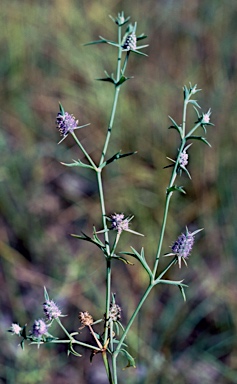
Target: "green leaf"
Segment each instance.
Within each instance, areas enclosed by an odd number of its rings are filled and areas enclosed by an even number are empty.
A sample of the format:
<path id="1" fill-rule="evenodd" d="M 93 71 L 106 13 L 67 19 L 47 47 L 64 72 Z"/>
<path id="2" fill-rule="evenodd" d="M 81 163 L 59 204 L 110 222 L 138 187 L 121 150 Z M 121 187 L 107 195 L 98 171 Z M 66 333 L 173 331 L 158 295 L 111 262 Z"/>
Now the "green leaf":
<path id="1" fill-rule="evenodd" d="M 138 49 L 140 49 L 148 46 L 149 45 L 146 45 L 138 47 L 137 48 L 136 50 L 132 50 L 130 51 L 140 55 L 147 56 L 148 56 L 148 55 L 144 53 L 137 50 Z"/>
<path id="2" fill-rule="evenodd" d="M 67 350 L 68 357 L 70 354 L 74 354 L 73 355 L 78 357 L 82 357 L 82 355 L 75 351 L 72 345 L 72 341 L 69 345 L 68 352 Z"/>
<path id="3" fill-rule="evenodd" d="M 179 288 L 181 292 L 183 298 L 186 303 L 186 297 L 184 289 L 184 286 L 180 285 L 179 284 Z"/>
<path id="4" fill-rule="evenodd" d="M 115 84 L 115 82 L 111 77 L 107 77 L 105 78 L 98 78 L 95 80 L 100 81 L 109 82 L 113 84 Z"/>
<path id="5" fill-rule="evenodd" d="M 176 191 L 180 192 L 184 194 L 186 194 L 186 193 L 182 186 L 177 186 L 175 185 L 173 186 L 169 188 L 168 187 L 166 193 L 168 194 L 174 191 Z"/>
<path id="6" fill-rule="evenodd" d="M 48 295 L 45 285 L 44 288 L 44 295 L 45 301 L 49 301 L 50 299 L 49 300 L 49 295 Z"/>
<path id="7" fill-rule="evenodd" d="M 122 75 L 119 80 L 116 84 L 116 86 L 118 86 L 122 84 L 126 81 L 133 78 L 134 77 L 126 77 L 123 75 Z"/>
<path id="8" fill-rule="evenodd" d="M 108 40 L 103 38 L 102 38 L 99 40 L 94 41 L 84 44 L 84 46 L 86 46 L 91 45 L 104 43 L 108 43 Z"/>
<path id="9" fill-rule="evenodd" d="M 65 114 L 65 112 L 63 107 L 61 103 L 59 102 L 60 113 L 63 115 Z"/>
<path id="10" fill-rule="evenodd" d="M 127 358 L 128 362 L 127 366 L 122 369 L 125 369 L 131 367 L 132 367 L 136 368 L 135 361 L 135 359 L 124 349 L 120 349 L 120 351 L 118 352 L 120 352 Z"/>
<path id="11" fill-rule="evenodd" d="M 94 235 L 94 239 L 93 239 L 82 232 L 82 236 L 74 234 L 71 234 L 71 236 L 79 239 L 82 240 L 90 242 L 94 244 L 101 249 L 105 256 L 106 257 L 108 257 L 107 250 L 106 252 L 106 247 L 104 245 L 98 238 L 96 240 Z"/>
<path id="12" fill-rule="evenodd" d="M 137 151 L 133 152 L 125 153 L 126 154 L 121 154 L 121 150 L 120 152 L 118 152 L 105 162 L 101 165 L 101 169 L 102 168 L 107 165 L 113 162 L 114 161 L 118 160 L 125 157 L 130 156 L 137 153 Z"/>
<path id="13" fill-rule="evenodd" d="M 147 34 L 146 36 L 144 33 L 136 37 L 136 39 L 137 41 L 147 38 Z"/>
<path id="14" fill-rule="evenodd" d="M 124 262 L 125 264 L 130 265 L 135 265 L 123 257 L 122 256 L 114 255 L 112 257 L 113 259 L 117 259 Z"/>
<path id="15" fill-rule="evenodd" d="M 144 252 L 144 248 L 141 249 L 141 253 L 139 255 L 139 252 L 134 249 L 136 248 L 131 247 L 133 253 L 129 252 L 120 252 L 123 254 L 131 256 L 140 261 L 140 262 L 150 277 L 152 276 L 152 273 L 150 268 L 146 261 Z"/>
<path id="16" fill-rule="evenodd" d="M 160 279 L 162 280 L 157 280 L 157 284 L 161 283 L 164 284 L 173 285 L 181 287 L 189 287 L 185 284 L 182 284 L 182 281 L 184 280 L 179 281 L 165 280 Z"/>
<path id="17" fill-rule="evenodd" d="M 179 165 L 179 167 L 177 171 L 177 172 L 181 171 L 179 172 L 182 173 L 182 170 L 187 174 L 190 179 L 191 179 L 191 176 L 189 172 L 186 167 L 185 167 L 181 165 Z"/>
<path id="18" fill-rule="evenodd" d="M 207 140 L 207 139 L 201 136 L 193 136 L 195 135 L 187 137 L 187 139 L 193 139 L 201 141 L 208 145 L 210 148 L 211 146 L 211 145 Z"/>
<path id="19" fill-rule="evenodd" d="M 63 165 L 69 167 L 74 167 L 79 166 L 77 167 L 87 168 L 94 169 L 91 165 L 83 163 L 82 161 L 78 159 L 77 161 L 75 160 L 73 160 L 73 163 L 69 163 L 59 162 Z"/>
<path id="20" fill-rule="evenodd" d="M 174 119 L 170 116 L 168 116 L 171 121 L 172 121 L 173 125 L 169 127 L 169 129 L 172 128 L 176 129 L 179 133 L 181 137 L 182 135 L 182 130 L 181 126 L 176 123 Z"/>
<path id="21" fill-rule="evenodd" d="M 197 102 L 197 100 L 189 100 L 189 103 L 192 104 L 198 108 L 201 108 Z"/>

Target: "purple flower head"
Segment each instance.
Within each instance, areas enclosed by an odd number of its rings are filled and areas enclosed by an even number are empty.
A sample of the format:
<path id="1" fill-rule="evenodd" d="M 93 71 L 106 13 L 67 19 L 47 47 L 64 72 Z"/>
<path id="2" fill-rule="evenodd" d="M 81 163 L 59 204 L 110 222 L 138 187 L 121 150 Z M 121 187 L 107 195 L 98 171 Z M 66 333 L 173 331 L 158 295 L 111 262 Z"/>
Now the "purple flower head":
<path id="1" fill-rule="evenodd" d="M 61 135 L 62 136 L 66 136 L 70 133 L 77 128 L 78 124 L 78 120 L 75 119 L 75 117 L 67 112 L 62 113 L 62 111 L 61 111 L 57 114 L 56 123 L 57 127 Z"/>
<path id="2" fill-rule="evenodd" d="M 32 334 L 34 337 L 38 338 L 46 334 L 47 332 L 47 325 L 44 320 L 40 319 L 36 320 L 35 320 L 33 325 Z"/>
<path id="3" fill-rule="evenodd" d="M 123 50 L 127 51 L 132 50 L 136 50 L 137 46 L 136 47 L 137 38 L 136 40 L 136 35 L 133 31 L 132 33 L 128 35 L 123 45 L 122 46 Z"/>
<path id="4" fill-rule="evenodd" d="M 111 218 L 107 218 L 112 222 L 111 227 L 111 229 L 117 231 L 119 236 L 123 231 L 125 231 L 130 232 L 137 235 L 144 236 L 143 234 L 139 233 L 134 231 L 129 228 L 130 221 L 132 220 L 134 216 L 129 217 L 125 218 L 124 214 L 122 213 L 119 214 L 115 213 L 111 215 Z"/>
<path id="5" fill-rule="evenodd" d="M 123 230 L 128 230 L 129 226 L 129 219 L 127 218 L 124 219 L 124 214 L 116 214 L 116 213 L 111 215 L 111 222 L 112 220 L 111 228 L 114 230 L 118 231 L 119 234 L 121 234 Z"/>
<path id="6" fill-rule="evenodd" d="M 186 153 L 186 149 L 184 149 L 182 153 L 180 155 L 179 159 L 179 163 L 181 167 L 185 167 L 188 163 L 188 154 Z"/>
<path id="7" fill-rule="evenodd" d="M 22 332 L 22 327 L 21 327 L 17 324 L 16 323 L 12 323 L 10 331 L 15 334 L 18 335 L 20 335 L 21 330 Z"/>
<path id="8" fill-rule="evenodd" d="M 61 316 L 61 311 L 58 307 L 53 300 L 47 300 L 43 305 L 43 309 L 47 319 L 51 321 L 52 320 L 57 318 Z"/>
<path id="9" fill-rule="evenodd" d="M 190 254 L 194 243 L 194 235 L 200 231 L 203 229 L 201 229 L 197 230 L 192 233 L 188 231 L 188 229 L 186 226 L 186 234 L 181 234 L 178 238 L 173 244 L 171 248 L 172 248 L 173 254 L 175 254 L 178 258 L 179 269 L 180 267 L 181 269 L 181 261 L 182 259 L 187 266 L 186 260 Z"/>
<path id="10" fill-rule="evenodd" d="M 180 155 L 179 160 L 179 166 L 185 170 L 186 170 L 185 168 L 188 164 L 188 157 L 189 157 L 187 153 L 188 148 L 192 145 L 192 143 L 188 145 L 187 145 L 183 150 Z"/>

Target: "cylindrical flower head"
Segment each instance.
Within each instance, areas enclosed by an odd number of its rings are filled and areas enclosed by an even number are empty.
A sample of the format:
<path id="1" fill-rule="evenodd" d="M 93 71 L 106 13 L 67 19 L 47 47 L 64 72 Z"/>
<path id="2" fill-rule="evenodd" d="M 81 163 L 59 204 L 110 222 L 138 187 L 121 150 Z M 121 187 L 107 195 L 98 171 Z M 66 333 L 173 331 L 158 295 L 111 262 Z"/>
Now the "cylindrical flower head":
<path id="1" fill-rule="evenodd" d="M 54 302 L 53 300 L 47 300 L 43 305 L 43 309 L 46 316 L 48 320 L 52 320 L 57 318 L 61 315 L 61 311 L 58 307 Z"/>
<path id="2" fill-rule="evenodd" d="M 44 320 L 40 319 L 39 320 L 35 320 L 33 325 L 32 334 L 34 337 L 38 338 L 47 333 L 47 325 Z"/>
<path id="3" fill-rule="evenodd" d="M 60 112 L 59 112 L 56 119 L 56 124 L 59 131 L 62 136 L 66 136 L 70 133 L 75 129 L 77 128 L 78 124 L 78 120 L 76 120 L 74 116 L 66 112 L 63 114 Z"/>
<path id="4" fill-rule="evenodd" d="M 182 153 L 180 155 L 179 159 L 179 163 L 181 167 L 185 167 L 188 163 L 188 154 L 186 153 L 186 149 L 184 149 Z"/>
<path id="5" fill-rule="evenodd" d="M 189 232 L 187 228 L 186 229 L 186 234 L 181 234 L 171 247 L 173 252 L 178 258 L 179 269 L 180 267 L 181 269 L 181 261 L 182 259 L 187 266 L 186 260 L 190 254 L 194 243 L 194 235 L 203 229 L 199 229 L 193 232 Z"/>
<path id="6" fill-rule="evenodd" d="M 128 35 L 122 47 L 123 49 L 123 50 L 127 51 L 132 50 L 136 50 L 136 36 L 134 32 L 133 32 L 129 35 Z"/>

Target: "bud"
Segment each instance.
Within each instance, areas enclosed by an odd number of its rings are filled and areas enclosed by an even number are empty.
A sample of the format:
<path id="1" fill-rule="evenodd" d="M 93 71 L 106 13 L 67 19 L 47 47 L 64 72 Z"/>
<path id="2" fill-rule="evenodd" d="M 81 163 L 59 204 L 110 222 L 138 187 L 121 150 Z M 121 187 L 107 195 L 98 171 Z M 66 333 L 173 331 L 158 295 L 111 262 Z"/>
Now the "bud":
<path id="1" fill-rule="evenodd" d="M 88 326 L 92 324 L 93 324 L 93 319 L 91 315 L 90 315 L 88 311 L 84 311 L 86 312 L 80 312 L 78 316 L 80 323 L 81 321 L 82 327 L 78 329 L 80 329 L 85 328 L 83 327 Z"/>
<path id="2" fill-rule="evenodd" d="M 115 322 L 121 319 L 121 311 L 122 311 L 120 306 L 114 303 L 111 303 L 110 308 L 109 315 L 109 319 L 113 321 L 114 322 Z"/>
<path id="3" fill-rule="evenodd" d="M 210 108 L 206 114 L 203 114 L 202 118 L 202 122 L 203 126 L 205 124 L 209 124 L 210 120 L 211 110 Z"/>
<path id="4" fill-rule="evenodd" d="M 127 51 L 132 50 L 136 50 L 136 44 L 137 38 L 136 40 L 136 35 L 133 31 L 132 33 L 128 35 L 123 45 L 122 46 L 123 50 Z"/>

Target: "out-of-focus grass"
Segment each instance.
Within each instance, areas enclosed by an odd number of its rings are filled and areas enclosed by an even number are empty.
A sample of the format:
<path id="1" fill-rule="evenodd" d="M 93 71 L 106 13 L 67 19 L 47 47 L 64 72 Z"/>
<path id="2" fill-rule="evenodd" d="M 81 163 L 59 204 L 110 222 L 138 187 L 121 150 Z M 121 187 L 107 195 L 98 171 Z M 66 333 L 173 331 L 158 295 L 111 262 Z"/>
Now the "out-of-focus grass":
<path id="1" fill-rule="evenodd" d="M 83 47 L 84 43 L 96 39 L 100 35 L 113 39 L 116 35 L 114 27 L 108 16 L 123 10 L 139 23 L 137 32 L 148 34 L 148 58 L 132 56 L 127 73 L 135 78 L 126 83 L 121 92 L 110 154 L 138 150 L 137 155 L 114 164 L 107 168 L 106 178 L 107 210 L 136 215 L 132 228 L 147 235 L 143 240 L 125 233 L 121 249 L 144 246 L 147 257 L 151 260 L 156 248 L 162 216 L 165 191 L 170 171 L 161 169 L 167 164 L 165 156 L 173 157 L 178 144 L 176 132 L 168 131 L 168 115 L 181 122 L 183 84 L 196 83 L 204 91 L 197 95 L 205 113 L 212 106 L 214 127 L 208 128 L 208 139 L 212 144 L 212 149 L 194 142 L 190 157 L 191 182 L 184 176 L 181 181 L 188 193 L 185 197 L 176 195 L 172 202 L 166 235 L 166 249 L 187 224 L 192 228 L 204 227 L 189 262 L 189 268 L 171 271 L 172 278 L 183 279 L 188 283 L 187 303 L 183 303 L 178 291 L 161 286 L 151 295 L 127 340 L 132 354 L 136 357 L 137 368 L 121 372 L 121 381 L 128 383 L 237 383 L 234 371 L 237 367 L 236 334 L 237 318 L 236 295 L 236 179 L 235 175 L 236 151 L 237 87 L 236 25 L 237 7 L 235 1 L 168 1 L 124 2 L 64 1 L 38 2 L 1 0 L 0 33 L 0 92 L 1 120 L 0 143 L 1 155 L 0 180 L 1 328 L 0 383 L 104 383 L 100 357 L 96 356 L 91 367 L 88 352 L 82 358 L 66 357 L 65 348 L 41 347 L 27 347 L 23 353 L 17 346 L 17 341 L 5 332 L 13 321 L 31 325 L 35 317 L 42 317 L 43 285 L 68 316 L 64 321 L 69 330 L 78 330 L 78 310 L 89 310 L 95 318 L 103 316 L 105 268 L 103 257 L 93 248 L 70 237 L 69 233 L 90 232 L 93 224 L 100 228 L 100 214 L 95 178 L 91 173 L 63 167 L 60 162 L 82 157 L 70 137 L 58 147 L 59 136 L 54 124 L 59 101 L 84 124 L 91 122 L 91 126 L 77 133 L 95 160 L 99 158 L 111 108 L 112 90 L 111 85 L 93 81 L 103 75 L 103 70 L 114 72 L 115 49 L 108 46 Z M 135 307 L 146 285 L 146 278 L 137 264 L 132 267 L 116 264 L 113 289 L 122 306 L 124 324 Z M 196 117 L 190 113 L 190 122 Z"/>

